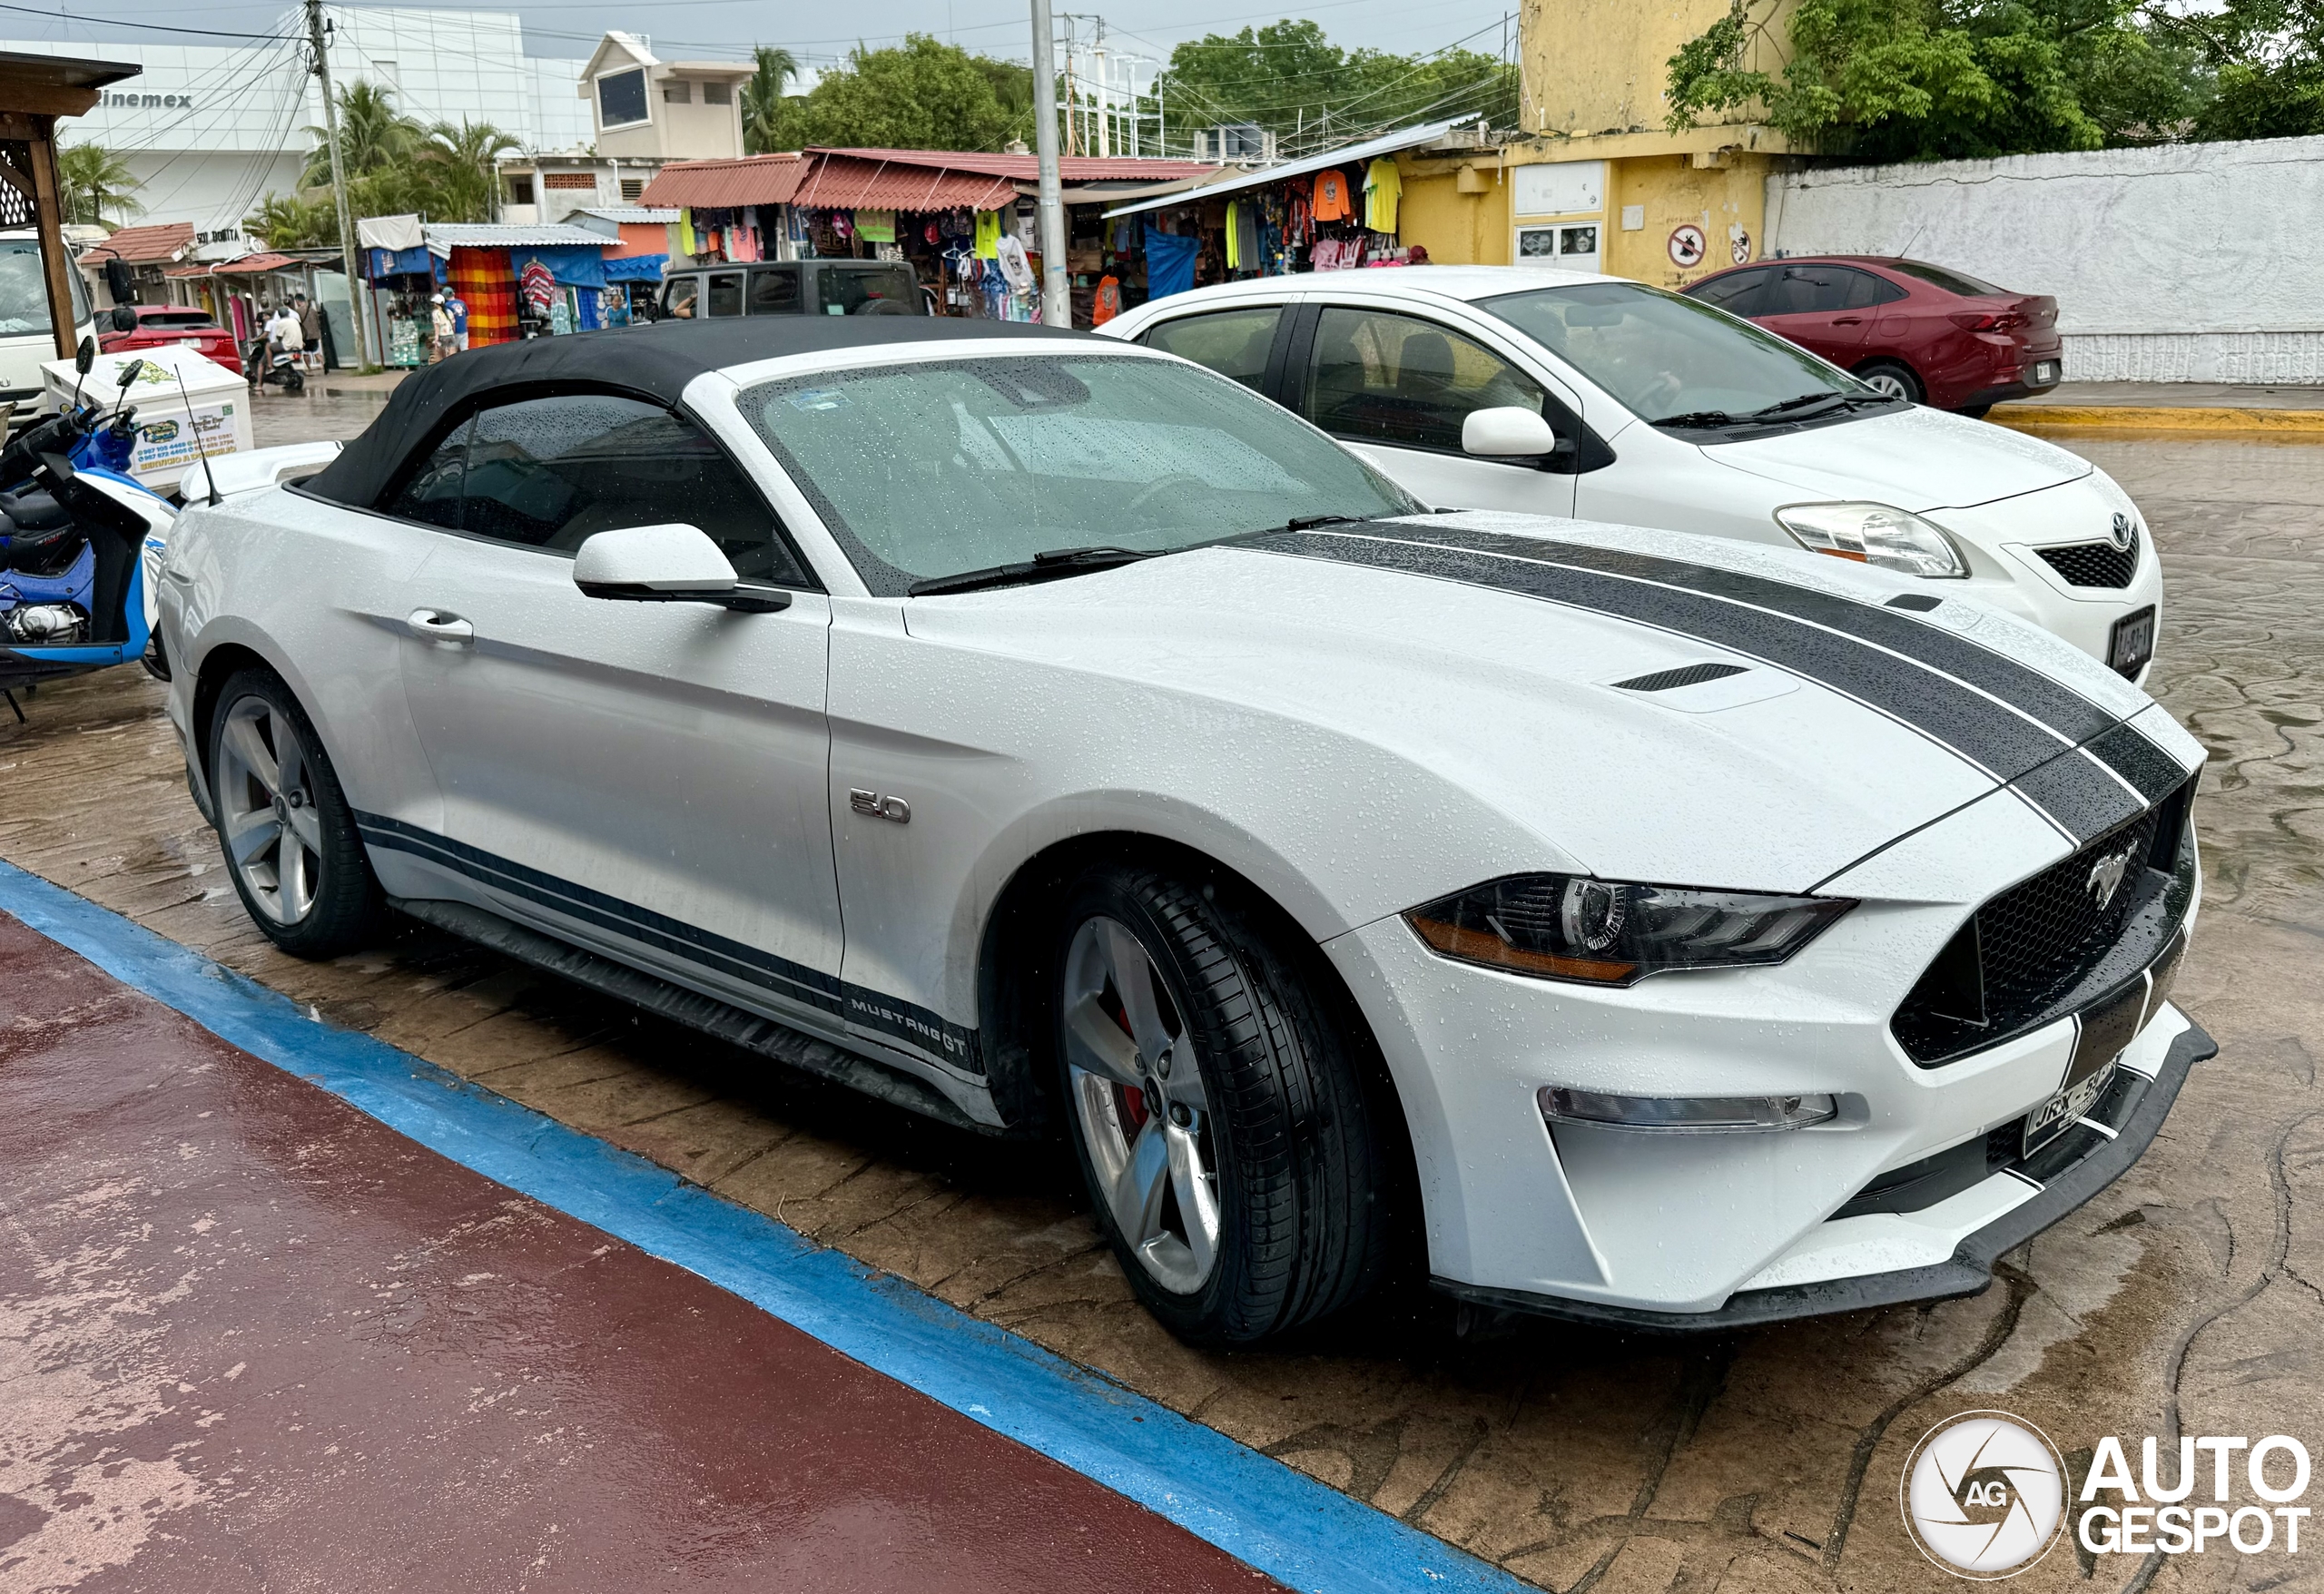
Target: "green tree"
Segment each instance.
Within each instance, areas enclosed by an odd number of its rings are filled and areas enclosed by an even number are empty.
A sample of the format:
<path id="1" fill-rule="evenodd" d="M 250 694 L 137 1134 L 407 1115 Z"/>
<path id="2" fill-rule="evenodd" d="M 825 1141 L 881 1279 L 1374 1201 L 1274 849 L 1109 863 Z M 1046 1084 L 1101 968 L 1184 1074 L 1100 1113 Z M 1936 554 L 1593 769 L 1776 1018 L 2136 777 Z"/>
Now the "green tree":
<path id="1" fill-rule="evenodd" d="M 283 195 L 270 192 L 259 208 L 244 219 L 243 231 L 274 251 L 336 245 L 339 240 L 336 209 L 328 189 L 320 192 Z"/>
<path id="2" fill-rule="evenodd" d="M 1807 148 L 1872 160 L 1967 158 L 2149 142 L 2181 135 L 2207 94 L 2207 79 L 2194 51 L 2142 15 L 2139 0 L 1801 0 L 1776 54 L 1789 58 L 1779 74 L 1746 66 L 1752 45 L 1766 39 L 1772 0 L 1735 0 L 1728 13 L 1669 59 L 1668 100 L 1672 130 L 1692 126 L 1700 116 L 1758 106 L 1768 123 Z"/>
<path id="3" fill-rule="evenodd" d="M 785 48 L 760 45 L 753 50 L 754 75 L 742 85 L 739 108 L 747 153 L 773 153 L 784 88 L 799 69 L 794 55 Z"/>
<path id="4" fill-rule="evenodd" d="M 418 122 L 396 109 L 391 91 L 363 79 L 343 85 L 338 93 L 338 117 L 343 170 L 350 181 L 393 166 L 412 157 L 427 136 Z M 311 125 L 304 130 L 315 142 L 300 178 L 300 187 L 325 187 L 332 180 L 325 128 Z"/>
<path id="5" fill-rule="evenodd" d="M 1159 86 L 1174 128 L 1250 122 L 1273 132 L 1294 152 L 1421 122 L 1481 112 L 1493 125 L 1514 126 L 1518 114 L 1515 75 L 1499 58 L 1459 46 L 1415 56 L 1363 49 L 1348 51 L 1332 44 L 1315 21 L 1286 19 L 1229 35 L 1214 34 L 1177 46 Z"/>
<path id="6" fill-rule="evenodd" d="M 2324 5 L 2316 0 L 2228 0 L 2219 8 L 2171 16 L 2164 25 L 2172 38 L 2195 53 L 2216 75 L 2216 94 L 2195 113 L 2195 137 L 2212 139 L 2269 138 L 2324 133 Z"/>
<path id="7" fill-rule="evenodd" d="M 901 45 L 875 50 L 857 46 L 842 68 L 824 74 L 810 93 L 781 100 L 772 121 L 767 148 L 787 150 L 820 145 L 994 152 L 1020 133 L 1017 122 L 995 88 L 996 76 L 978 56 L 926 34 L 914 34 Z"/>
<path id="8" fill-rule="evenodd" d="M 457 125 L 440 121 L 429 128 L 417 151 L 416 172 L 428 193 L 427 202 L 414 208 L 425 211 L 431 220 L 463 222 L 488 221 L 494 217 L 498 186 L 497 155 L 520 147 L 520 141 L 487 123 L 475 123 L 465 118 Z"/>
<path id="9" fill-rule="evenodd" d="M 132 196 L 140 183 L 120 156 L 98 143 L 84 143 L 60 149 L 57 155 L 57 173 L 64 220 L 69 222 L 102 225 L 121 223 L 143 209 Z"/>

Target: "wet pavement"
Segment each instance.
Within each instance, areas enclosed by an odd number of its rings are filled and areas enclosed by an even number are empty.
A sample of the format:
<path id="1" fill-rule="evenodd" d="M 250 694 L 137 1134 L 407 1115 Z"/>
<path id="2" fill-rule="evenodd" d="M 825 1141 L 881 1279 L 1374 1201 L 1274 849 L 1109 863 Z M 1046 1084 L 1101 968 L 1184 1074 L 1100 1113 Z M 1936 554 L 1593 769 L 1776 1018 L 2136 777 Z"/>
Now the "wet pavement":
<path id="1" fill-rule="evenodd" d="M 1984 1296 L 1679 1344 L 1531 1325 L 1492 1340 L 1457 1337 L 1433 1308 L 1400 1299 L 1282 1350 L 1222 1354 L 1181 1347 L 1138 1311 L 1077 1197 L 1067 1160 L 1001 1151 L 839 1094 L 415 927 L 376 951 L 315 967 L 281 958 L 248 927 L 189 800 L 153 684 L 126 670 L 42 693 L 28 727 L 0 725 L 0 856 L 108 905 L 296 999 L 690 1178 L 1087 1366 L 1542 1586 L 1561 1590 L 1925 1589 L 1935 1574 L 1905 1540 L 1895 1502 L 1904 1454 L 1929 1424 L 1965 1409 L 1996 1405 L 2038 1422 L 2080 1468 L 2099 1436 L 2203 1434 L 2324 1434 L 2324 1101 L 2314 1077 L 2324 1038 L 2316 971 L 2324 927 L 2324 448 L 2257 441 L 2068 438 L 2140 498 L 2165 555 L 2170 594 L 2154 687 L 2212 751 L 2199 812 L 2209 873 L 2204 917 L 2177 997 L 2221 1041 L 2221 1058 L 2197 1068 L 2161 1139 L 2126 1179 L 2017 1255 Z M 2282 1553 L 2099 1560 L 2061 1550 L 2015 1585 L 2295 1589 L 2324 1581 Z"/>
<path id="2" fill-rule="evenodd" d="M 134 1590 L 765 1588 L 828 1590 L 1256 1590 L 1276 1585 L 1122 1497 L 862 1365 L 714 1284 L 430 1153 L 317 1087 L 247 1055 L 0 914 L 0 1589 Z"/>

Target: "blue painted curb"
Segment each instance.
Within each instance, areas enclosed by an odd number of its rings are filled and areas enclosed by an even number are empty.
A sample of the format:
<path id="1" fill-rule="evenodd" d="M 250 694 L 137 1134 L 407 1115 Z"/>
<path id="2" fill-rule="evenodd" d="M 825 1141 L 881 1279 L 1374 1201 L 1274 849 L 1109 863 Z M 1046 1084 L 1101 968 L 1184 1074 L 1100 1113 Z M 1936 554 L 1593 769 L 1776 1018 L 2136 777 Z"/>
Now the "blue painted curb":
<path id="1" fill-rule="evenodd" d="M 1538 1594 L 1526 1583 L 1209 1429 L 753 1212 L 369 1036 L 311 1020 L 291 1000 L 51 882 L 0 861 L 0 910 L 250 1054 L 316 1084 L 438 1154 L 711 1281 L 856 1360 L 1139 1503 L 1293 1589 L 1334 1594 L 1417 1590 Z"/>

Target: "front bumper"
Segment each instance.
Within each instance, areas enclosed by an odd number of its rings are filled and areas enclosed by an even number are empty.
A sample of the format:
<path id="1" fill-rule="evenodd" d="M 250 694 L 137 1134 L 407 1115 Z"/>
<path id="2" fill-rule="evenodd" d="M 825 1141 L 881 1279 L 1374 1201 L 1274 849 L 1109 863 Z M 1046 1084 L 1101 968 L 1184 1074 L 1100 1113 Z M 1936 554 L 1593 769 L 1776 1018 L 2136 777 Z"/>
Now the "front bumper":
<path id="1" fill-rule="evenodd" d="M 1721 1308 L 1702 1312 L 1661 1312 L 1474 1285 L 1433 1277 L 1433 1286 L 1469 1304 L 1628 1330 L 1680 1333 L 1728 1331 L 1818 1315 L 1975 1294 L 1990 1285 L 1997 1259 L 2056 1224 L 2125 1174 L 2153 1141 L 2194 1064 L 2216 1055 L 2217 1046 L 2204 1030 L 2180 1017 L 2184 1028 L 2167 1042 L 2152 1076 L 2141 1072 L 2127 1057 L 2108 1090 L 2087 1118 L 2102 1128 L 2079 1125 L 2031 1157 L 2014 1161 L 1961 1196 L 2006 1202 L 2004 1210 L 1958 1239 L 1947 1258 L 1933 1263 L 1738 1291 Z M 1867 1215 L 1833 1219 L 1826 1227 L 1871 1222 Z M 2155 1022 L 2160 1026 L 2176 1012 L 2168 1009 Z"/>

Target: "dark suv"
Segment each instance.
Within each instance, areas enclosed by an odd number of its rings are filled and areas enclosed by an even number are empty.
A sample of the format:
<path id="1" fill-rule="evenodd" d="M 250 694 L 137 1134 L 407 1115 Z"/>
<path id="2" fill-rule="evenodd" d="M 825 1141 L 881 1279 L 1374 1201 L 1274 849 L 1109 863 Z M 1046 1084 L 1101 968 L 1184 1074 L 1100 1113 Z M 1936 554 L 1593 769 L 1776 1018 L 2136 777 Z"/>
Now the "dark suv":
<path id="1" fill-rule="evenodd" d="M 658 305 L 657 320 L 783 314 L 931 314 L 926 297 L 909 264 L 870 261 L 812 260 L 797 261 L 718 265 L 676 271 L 665 279 Z"/>
<path id="2" fill-rule="evenodd" d="M 2063 370 L 2055 299 L 2012 292 L 1951 269 L 1891 257 L 1827 256 L 1778 259 L 1720 272 L 1686 287 L 1686 295 L 1756 322 L 1854 373 L 1882 392 L 1932 407 L 1980 417 L 1996 401 L 2036 396 L 2058 385 Z"/>

